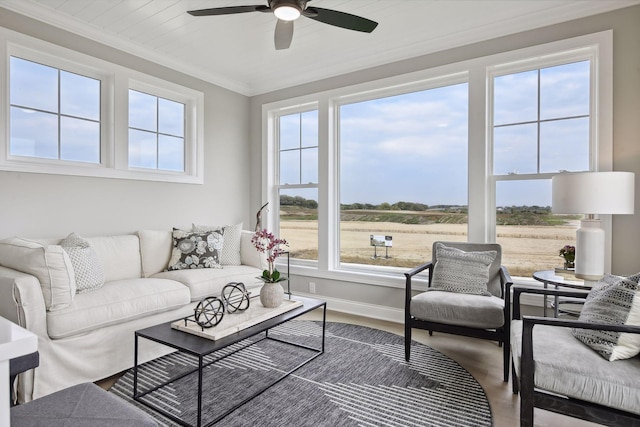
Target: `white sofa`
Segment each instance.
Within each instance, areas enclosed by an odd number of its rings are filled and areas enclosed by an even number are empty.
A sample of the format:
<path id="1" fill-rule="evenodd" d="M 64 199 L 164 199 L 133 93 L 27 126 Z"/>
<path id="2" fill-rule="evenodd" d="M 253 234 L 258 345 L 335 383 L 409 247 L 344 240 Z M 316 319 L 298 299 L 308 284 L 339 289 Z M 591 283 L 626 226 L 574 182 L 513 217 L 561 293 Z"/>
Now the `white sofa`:
<path id="1" fill-rule="evenodd" d="M 205 296 L 220 295 L 222 289 L 228 282 L 243 282 L 248 290 L 262 285 L 258 277 L 265 266 L 265 260 L 250 243 L 252 232 L 239 231 L 237 249 L 240 253 L 240 265 L 223 265 L 221 269 L 208 268 L 166 271 L 173 245 L 172 232 L 146 230 L 130 235 L 86 238 L 104 266 L 105 284 L 98 289 L 76 294 L 75 287 L 69 291 L 68 284 L 74 274 L 67 265 L 65 252 L 58 244 L 60 240 L 28 240 L 13 238 L 0 241 L 0 315 L 37 334 L 41 366 L 20 376 L 16 383 L 19 401 L 28 401 L 79 383 L 107 378 L 133 366 L 134 330 L 177 319 L 192 314 L 195 306 Z M 142 361 L 167 353 L 168 348 L 146 342 L 139 348 Z"/>

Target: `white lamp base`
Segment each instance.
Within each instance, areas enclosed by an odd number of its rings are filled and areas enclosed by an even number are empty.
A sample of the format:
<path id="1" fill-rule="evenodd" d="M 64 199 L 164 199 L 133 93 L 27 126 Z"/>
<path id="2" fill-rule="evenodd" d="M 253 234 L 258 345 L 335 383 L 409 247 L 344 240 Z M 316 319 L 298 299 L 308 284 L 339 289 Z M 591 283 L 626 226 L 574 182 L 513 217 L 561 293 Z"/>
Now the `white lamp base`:
<path id="1" fill-rule="evenodd" d="M 592 280 L 596 281 L 600 279 L 604 276 L 605 240 L 605 232 L 601 227 L 599 219 L 583 219 L 576 233 L 576 248 L 575 271 L 575 277 L 587 280 Z"/>

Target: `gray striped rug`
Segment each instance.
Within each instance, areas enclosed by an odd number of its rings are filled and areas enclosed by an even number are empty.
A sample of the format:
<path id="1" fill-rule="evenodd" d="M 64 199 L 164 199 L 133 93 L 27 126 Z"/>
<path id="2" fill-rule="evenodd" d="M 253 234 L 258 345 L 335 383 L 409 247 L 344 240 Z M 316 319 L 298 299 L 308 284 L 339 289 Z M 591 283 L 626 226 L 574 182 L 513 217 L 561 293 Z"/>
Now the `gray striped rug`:
<path id="1" fill-rule="evenodd" d="M 361 326 L 328 322 L 325 353 L 220 421 L 217 426 L 378 426 L 400 427 L 409 426 L 474 426 L 492 426 L 491 410 L 483 389 L 470 374 L 453 360 L 430 347 L 413 342 L 410 363 L 404 361 L 403 338 L 394 334 Z M 310 355 L 307 350 L 267 340 L 242 350 L 207 367 L 204 372 L 203 425 L 227 408 L 242 400 L 263 382 L 294 366 Z M 197 376 L 191 374 L 170 384 L 159 392 L 150 393 L 148 398 L 190 424 L 195 424 Z M 194 357 L 174 353 L 145 364 L 140 370 L 139 382 L 143 388 L 191 369 L 198 364 Z M 321 332 L 321 322 L 292 321 L 270 331 L 271 336 L 319 347 Z M 131 402 L 133 376 L 130 369 L 109 391 Z M 159 425 L 178 425 L 142 405 L 132 402 L 158 419 Z M 213 354 L 214 359 L 220 358 L 223 354 Z"/>

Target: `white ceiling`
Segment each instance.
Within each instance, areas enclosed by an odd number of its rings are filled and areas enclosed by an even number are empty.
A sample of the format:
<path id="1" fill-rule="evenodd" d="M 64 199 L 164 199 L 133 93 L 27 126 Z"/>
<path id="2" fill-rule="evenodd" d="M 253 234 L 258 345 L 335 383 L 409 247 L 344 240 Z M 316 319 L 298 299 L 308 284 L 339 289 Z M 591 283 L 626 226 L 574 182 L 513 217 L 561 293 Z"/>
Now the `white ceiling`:
<path id="1" fill-rule="evenodd" d="M 273 40 L 276 18 L 270 14 L 256 12 L 224 16 L 196 17 L 186 14 L 188 10 L 238 5 L 267 4 L 266 0 L 0 0 L 0 6 L 120 49 L 246 95 L 255 95 L 437 51 L 633 5 L 640 4 L 640 0 L 313 0 L 309 5 L 356 14 L 380 23 L 372 34 L 351 31 L 317 22 L 303 17 L 296 21 L 292 45 L 289 50 L 275 51 Z"/>

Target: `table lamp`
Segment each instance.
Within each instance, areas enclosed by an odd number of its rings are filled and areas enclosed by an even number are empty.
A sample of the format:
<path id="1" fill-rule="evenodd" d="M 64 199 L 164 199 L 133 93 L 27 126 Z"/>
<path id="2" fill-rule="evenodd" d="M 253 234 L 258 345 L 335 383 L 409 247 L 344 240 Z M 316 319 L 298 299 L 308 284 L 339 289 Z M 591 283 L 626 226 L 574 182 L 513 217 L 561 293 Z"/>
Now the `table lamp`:
<path id="1" fill-rule="evenodd" d="M 605 242 L 605 233 L 601 226 L 600 220 L 594 215 L 609 214 L 634 214 L 634 173 L 613 171 L 615 172 L 584 172 L 572 173 L 568 172 L 555 175 L 552 179 L 552 212 L 563 214 L 585 214 L 576 233 L 576 245 L 575 276 L 587 280 L 598 280 L 604 276 Z"/>

